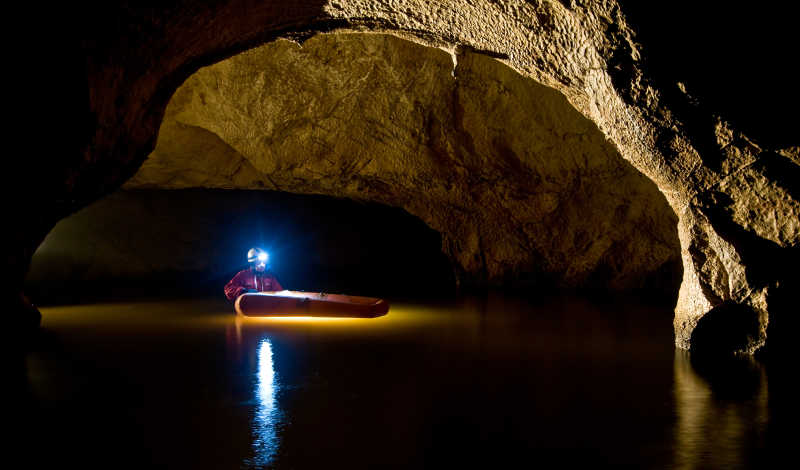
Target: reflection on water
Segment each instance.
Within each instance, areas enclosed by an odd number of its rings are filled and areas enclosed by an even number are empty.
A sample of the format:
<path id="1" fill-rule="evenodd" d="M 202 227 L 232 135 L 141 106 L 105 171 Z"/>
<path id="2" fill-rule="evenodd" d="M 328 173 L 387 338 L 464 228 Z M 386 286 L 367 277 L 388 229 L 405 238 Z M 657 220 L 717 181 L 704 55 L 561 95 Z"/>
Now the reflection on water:
<path id="1" fill-rule="evenodd" d="M 38 447 L 25 455 L 32 468 L 48 468 L 81 462 L 81 467 L 184 468 L 537 468 L 766 468 L 761 464 L 783 437 L 793 437 L 794 422 L 786 417 L 788 375 L 772 365 L 768 372 L 755 361 L 701 361 L 673 348 L 671 308 L 573 298 L 527 299 L 492 296 L 413 304 L 396 302 L 387 316 L 371 319 L 244 319 L 231 315 L 231 304 L 205 299 L 72 306 L 43 309 L 43 336 L 17 368 L 19 402 L 31 426 L 19 432 Z"/>
<path id="2" fill-rule="evenodd" d="M 272 346 L 269 339 L 263 339 L 258 347 L 257 376 L 255 386 L 255 393 L 257 401 L 256 409 L 252 424 L 254 458 L 245 460 L 245 465 L 262 467 L 270 464 L 277 450 L 279 442 L 276 431 L 276 426 L 280 418 L 280 411 L 276 406 L 276 393 L 278 386 L 274 367 Z"/>
<path id="3" fill-rule="evenodd" d="M 707 468 L 710 461 L 720 468 L 747 468 L 758 463 L 754 453 L 763 448 L 769 415 L 767 377 L 762 365 L 751 358 L 720 358 L 692 363 L 690 353 L 676 349 L 674 366 L 675 382 L 675 403 L 678 422 L 675 428 L 675 467 L 683 469 Z"/>

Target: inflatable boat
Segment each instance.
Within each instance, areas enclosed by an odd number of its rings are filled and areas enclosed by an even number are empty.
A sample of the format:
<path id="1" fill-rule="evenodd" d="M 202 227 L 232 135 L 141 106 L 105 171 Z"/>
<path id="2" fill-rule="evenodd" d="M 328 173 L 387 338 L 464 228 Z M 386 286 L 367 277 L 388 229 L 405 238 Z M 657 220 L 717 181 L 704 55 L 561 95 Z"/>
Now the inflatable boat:
<path id="1" fill-rule="evenodd" d="M 235 300 L 235 309 L 237 314 L 252 317 L 286 316 L 339 317 L 374 318 L 384 315 L 389 311 L 389 304 L 383 299 L 335 294 L 293 291 L 285 290 L 281 291 L 243 294 Z"/>

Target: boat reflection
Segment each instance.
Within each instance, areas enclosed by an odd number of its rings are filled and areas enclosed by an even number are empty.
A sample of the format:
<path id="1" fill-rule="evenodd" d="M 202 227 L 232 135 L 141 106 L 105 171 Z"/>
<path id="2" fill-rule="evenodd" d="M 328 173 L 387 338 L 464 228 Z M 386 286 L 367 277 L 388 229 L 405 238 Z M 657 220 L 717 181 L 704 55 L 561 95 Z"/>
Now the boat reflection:
<path id="1" fill-rule="evenodd" d="M 277 425 L 282 415 L 276 404 L 276 394 L 279 386 L 276 376 L 274 367 L 272 346 L 269 339 L 263 338 L 258 346 L 257 355 L 257 372 L 255 378 L 255 396 L 257 403 L 251 426 L 253 438 L 252 446 L 253 450 L 253 457 L 245 460 L 245 465 L 252 467 L 263 467 L 268 466 L 272 463 L 279 445 L 279 440 L 277 434 Z"/>

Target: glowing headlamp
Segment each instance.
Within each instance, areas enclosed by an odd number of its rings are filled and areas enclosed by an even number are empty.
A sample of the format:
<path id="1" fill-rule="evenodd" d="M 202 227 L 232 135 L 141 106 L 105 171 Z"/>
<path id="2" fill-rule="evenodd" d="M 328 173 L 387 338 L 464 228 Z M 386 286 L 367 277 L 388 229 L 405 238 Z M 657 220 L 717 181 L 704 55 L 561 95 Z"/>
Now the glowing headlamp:
<path id="1" fill-rule="evenodd" d="M 258 255 L 258 260 L 259 262 L 264 263 L 268 260 L 268 254 L 263 252 Z"/>

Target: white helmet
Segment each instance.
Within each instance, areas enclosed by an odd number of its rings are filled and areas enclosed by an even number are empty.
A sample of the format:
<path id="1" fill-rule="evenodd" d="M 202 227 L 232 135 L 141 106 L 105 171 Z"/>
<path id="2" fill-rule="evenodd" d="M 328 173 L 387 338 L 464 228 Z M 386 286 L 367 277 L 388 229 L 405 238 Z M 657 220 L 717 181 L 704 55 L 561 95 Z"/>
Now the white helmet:
<path id="1" fill-rule="evenodd" d="M 260 248 L 255 247 L 248 250 L 247 257 L 248 263 L 267 264 L 269 257 L 268 253 Z"/>

